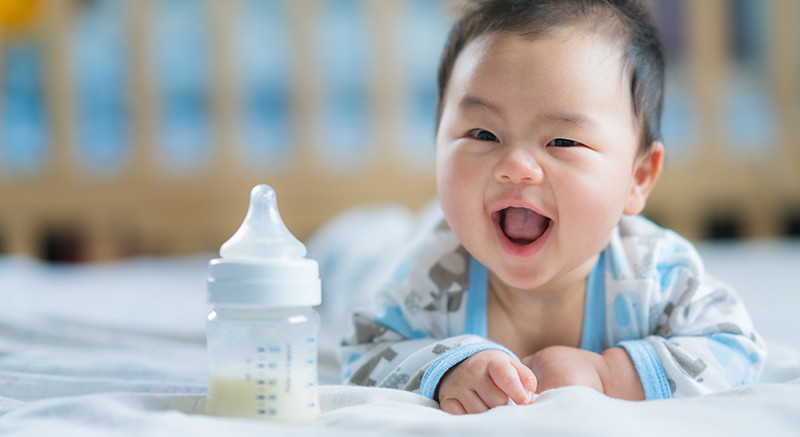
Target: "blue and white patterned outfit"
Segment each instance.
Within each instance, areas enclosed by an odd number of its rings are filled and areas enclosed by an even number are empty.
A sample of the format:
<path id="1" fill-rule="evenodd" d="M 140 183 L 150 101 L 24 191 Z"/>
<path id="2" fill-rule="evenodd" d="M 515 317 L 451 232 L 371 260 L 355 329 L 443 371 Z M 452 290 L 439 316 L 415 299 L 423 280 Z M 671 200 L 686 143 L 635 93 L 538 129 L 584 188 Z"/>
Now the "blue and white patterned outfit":
<path id="1" fill-rule="evenodd" d="M 581 349 L 599 353 L 610 347 L 623 347 L 633 360 L 648 400 L 700 395 L 754 382 L 758 379 L 766 360 L 766 344 L 755 331 L 742 303 L 730 287 L 705 274 L 702 262 L 691 243 L 671 231 L 661 228 L 639 216 L 624 216 L 612 233 L 610 240 L 588 278 Z M 443 219 L 436 228 L 425 232 L 411 244 L 402 262 L 376 296 L 376 312 L 356 310 L 353 315 L 355 333 L 343 341 L 341 355 L 345 383 L 404 389 L 432 398 L 440 380 L 447 370 L 477 352 L 492 349 L 515 355 L 503 346 L 487 339 L 486 311 L 488 271 L 465 250 Z"/>

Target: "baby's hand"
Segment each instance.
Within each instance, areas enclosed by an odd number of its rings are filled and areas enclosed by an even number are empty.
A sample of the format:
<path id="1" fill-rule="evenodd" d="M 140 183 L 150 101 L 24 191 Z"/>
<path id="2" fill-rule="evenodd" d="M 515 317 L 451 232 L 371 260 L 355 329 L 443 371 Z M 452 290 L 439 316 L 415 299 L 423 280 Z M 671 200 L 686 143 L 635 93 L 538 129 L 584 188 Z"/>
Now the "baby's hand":
<path id="1" fill-rule="evenodd" d="M 523 363 L 531 368 L 538 381 L 536 394 L 554 388 L 576 385 L 592 388 L 611 397 L 630 400 L 644 400 L 645 396 L 642 385 L 635 367 L 627 352 L 619 347 L 610 348 L 599 354 L 575 348 L 563 346 L 551 346 L 523 359 Z"/>
<path id="2" fill-rule="evenodd" d="M 519 405 L 532 403 L 527 392 L 536 390 L 537 382 L 532 370 L 504 352 L 496 350 L 487 350 L 474 355 L 452 368 L 445 374 L 440 383 L 438 398 L 442 410 L 451 414 L 471 414 L 484 412 L 494 407 L 508 405 L 510 399 Z"/>
<path id="3" fill-rule="evenodd" d="M 536 392 L 537 394 L 550 389 L 575 385 L 590 387 L 604 394 L 604 389 L 598 368 L 604 365 L 601 355 L 575 348 L 563 346 L 551 346 L 522 359 L 522 363 L 529 367 L 537 377 L 538 384 Z"/>

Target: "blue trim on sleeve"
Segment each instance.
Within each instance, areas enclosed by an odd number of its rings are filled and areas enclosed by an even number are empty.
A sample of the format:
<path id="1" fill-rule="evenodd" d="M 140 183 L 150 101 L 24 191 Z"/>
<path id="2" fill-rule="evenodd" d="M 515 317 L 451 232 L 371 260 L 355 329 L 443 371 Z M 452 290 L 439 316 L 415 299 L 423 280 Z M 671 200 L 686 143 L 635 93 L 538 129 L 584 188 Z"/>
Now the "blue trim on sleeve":
<path id="1" fill-rule="evenodd" d="M 487 341 L 483 342 L 473 343 L 456 347 L 445 352 L 431 364 L 425 372 L 422 379 L 420 387 L 420 395 L 432 399 L 439 382 L 446 372 L 457 364 L 475 354 L 487 350 L 499 350 L 508 354 L 518 360 L 515 354 L 505 347 L 499 344 L 492 342 Z"/>
<path id="2" fill-rule="evenodd" d="M 672 397 L 672 393 L 664 370 L 653 346 L 645 340 L 632 340 L 630 341 L 624 341 L 617 344 L 625 349 L 631 358 L 635 366 L 645 392 L 646 400 L 664 399 L 668 399 Z"/>
<path id="3" fill-rule="evenodd" d="M 605 251 L 603 251 L 591 272 L 587 280 L 587 285 L 584 318 L 580 348 L 589 351 L 597 353 L 601 353 L 603 350 L 606 325 L 605 290 Z"/>
<path id="4" fill-rule="evenodd" d="M 488 337 L 487 330 L 487 301 L 488 271 L 486 267 L 470 255 L 469 263 L 468 286 L 464 325 L 464 333 L 469 334 L 476 335 L 484 338 Z"/>

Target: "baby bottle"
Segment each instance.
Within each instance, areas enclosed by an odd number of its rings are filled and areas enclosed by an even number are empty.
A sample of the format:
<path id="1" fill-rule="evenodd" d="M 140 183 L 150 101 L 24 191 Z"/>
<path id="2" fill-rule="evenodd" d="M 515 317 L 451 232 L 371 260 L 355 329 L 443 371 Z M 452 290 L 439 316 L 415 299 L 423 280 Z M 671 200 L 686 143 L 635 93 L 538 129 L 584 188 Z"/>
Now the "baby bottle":
<path id="1" fill-rule="evenodd" d="M 267 185 L 258 185 L 252 190 L 248 212 L 240 228 L 220 249 L 221 258 L 210 260 L 207 299 L 215 305 L 207 320 L 207 340 L 209 359 L 209 376 L 207 413 L 212 415 L 254 418 L 294 423 L 311 423 L 319 417 L 317 347 L 320 319 L 312 307 L 321 303 L 321 291 L 318 262 L 305 258 L 306 248 L 285 226 L 278 211 L 275 191 Z"/>

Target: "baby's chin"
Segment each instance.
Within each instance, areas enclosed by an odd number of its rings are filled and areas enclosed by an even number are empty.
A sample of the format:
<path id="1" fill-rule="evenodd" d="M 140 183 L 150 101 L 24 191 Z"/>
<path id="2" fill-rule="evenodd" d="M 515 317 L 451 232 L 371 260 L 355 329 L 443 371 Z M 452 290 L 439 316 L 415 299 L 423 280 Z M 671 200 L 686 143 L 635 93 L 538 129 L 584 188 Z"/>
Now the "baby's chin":
<path id="1" fill-rule="evenodd" d="M 541 274 L 534 274 L 530 271 L 530 267 L 524 268 L 509 266 L 495 268 L 494 270 L 490 268 L 493 279 L 496 284 L 509 289 L 525 291 L 533 291 L 539 289 L 548 282 Z M 520 270 L 528 270 L 521 274 Z"/>

